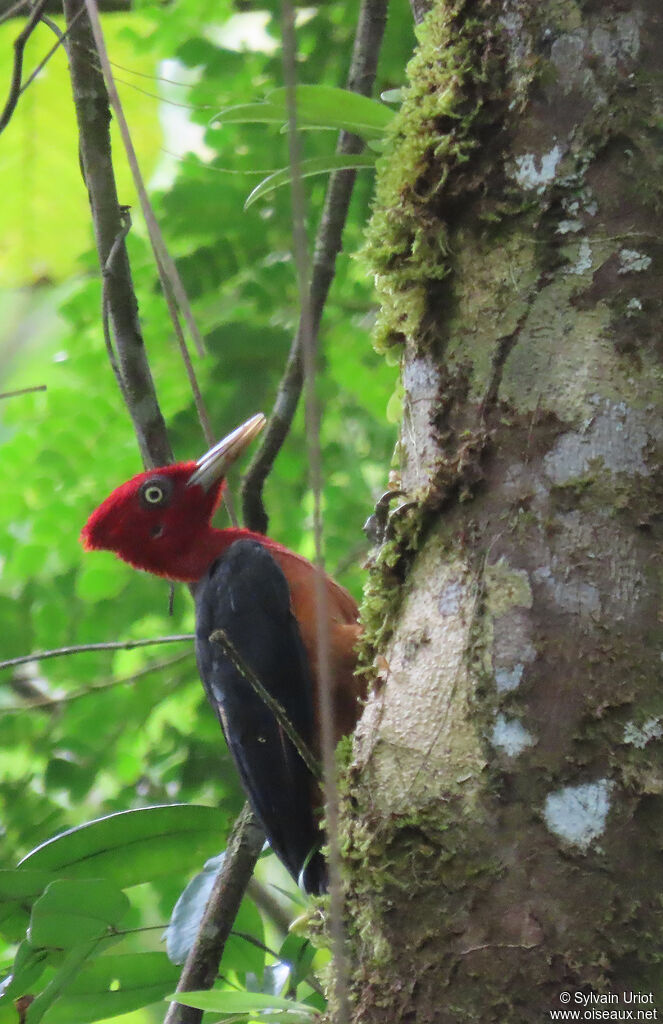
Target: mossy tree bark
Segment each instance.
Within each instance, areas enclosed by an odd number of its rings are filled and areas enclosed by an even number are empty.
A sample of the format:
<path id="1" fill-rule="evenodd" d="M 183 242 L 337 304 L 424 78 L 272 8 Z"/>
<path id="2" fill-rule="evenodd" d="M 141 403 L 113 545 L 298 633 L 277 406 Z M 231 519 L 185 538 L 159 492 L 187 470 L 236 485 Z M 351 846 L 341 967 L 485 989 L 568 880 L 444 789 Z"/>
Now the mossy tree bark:
<path id="1" fill-rule="evenodd" d="M 367 247 L 382 299 L 377 345 L 402 359 L 403 423 L 400 445 L 403 488 L 415 505 L 392 516 L 391 535 L 379 550 L 365 610 L 376 685 L 356 735 L 346 782 L 345 848 L 348 870 L 348 919 L 356 969 L 352 980 L 357 1022 L 533 1022 L 564 1006 L 559 993 L 603 995 L 629 1009 L 628 993 L 653 994 L 641 1009 L 662 1008 L 663 811 L 660 574 L 663 309 L 663 8 L 658 0 L 436 0 L 421 27 L 405 101 L 378 179 L 378 198 Z"/>

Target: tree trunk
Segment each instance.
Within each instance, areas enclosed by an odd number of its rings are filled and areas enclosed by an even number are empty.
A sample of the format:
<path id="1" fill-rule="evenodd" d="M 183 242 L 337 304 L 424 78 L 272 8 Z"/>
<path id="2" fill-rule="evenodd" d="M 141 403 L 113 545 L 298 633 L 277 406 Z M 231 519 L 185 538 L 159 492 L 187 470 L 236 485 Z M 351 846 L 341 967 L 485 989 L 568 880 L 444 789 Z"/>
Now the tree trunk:
<path id="1" fill-rule="evenodd" d="M 591 1007 L 663 1013 L 661 892 L 663 888 L 661 621 L 658 602 L 661 524 L 663 228 L 663 9 L 660 0 L 437 0 L 419 30 L 420 47 L 409 68 L 409 85 L 390 150 L 382 162 L 368 249 L 382 299 L 377 345 L 402 359 L 403 411 L 400 458 L 407 504 L 394 513 L 376 562 L 364 612 L 376 683 L 358 731 L 346 780 L 345 848 L 356 1023 L 363 1022 L 529 1022 L 550 1019 L 547 1011 Z"/>

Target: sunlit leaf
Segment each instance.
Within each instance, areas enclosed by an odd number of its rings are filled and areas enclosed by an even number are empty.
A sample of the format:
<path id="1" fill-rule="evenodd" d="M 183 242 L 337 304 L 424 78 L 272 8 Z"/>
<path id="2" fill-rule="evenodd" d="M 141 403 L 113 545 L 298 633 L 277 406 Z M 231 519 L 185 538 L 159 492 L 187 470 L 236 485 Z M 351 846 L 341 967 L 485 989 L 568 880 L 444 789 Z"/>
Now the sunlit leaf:
<path id="1" fill-rule="evenodd" d="M 298 171 L 301 177 L 305 178 L 337 170 L 375 168 L 375 157 L 368 153 L 360 154 L 334 154 L 324 157 L 311 158 L 301 161 L 298 167 Z M 245 209 L 251 206 L 254 202 L 281 187 L 288 184 L 292 181 L 292 167 L 286 167 L 265 178 L 249 195 L 245 203 Z"/>
<path id="2" fill-rule="evenodd" d="M 295 88 L 296 110 L 296 123 L 299 128 L 341 129 L 366 137 L 379 137 L 383 135 L 393 116 L 393 112 L 381 103 L 349 90 L 323 85 L 299 85 Z M 214 119 L 214 125 L 236 123 L 286 123 L 288 119 L 288 94 L 284 87 L 271 92 L 265 101 L 238 105 L 222 110 Z"/>
<path id="3" fill-rule="evenodd" d="M 257 102 L 242 104 L 227 108 L 219 112 L 212 121 L 213 127 L 220 127 L 225 124 L 242 123 L 268 123 L 283 124 L 284 118 L 282 106 L 265 101 Z"/>
<path id="4" fill-rule="evenodd" d="M 377 101 L 352 91 L 325 85 L 298 85 L 296 89 L 297 118 L 304 124 L 315 125 L 322 127 L 343 129 L 364 136 L 382 136 L 394 116 L 392 111 Z M 281 105 L 286 114 L 288 108 L 287 91 L 284 87 L 270 93 L 267 99 L 272 106 Z"/>
<path id="5" fill-rule="evenodd" d="M 279 1010 L 286 1010 L 300 1014 L 303 1020 L 310 1021 L 317 1016 L 316 1010 L 305 1004 L 274 995 L 230 990 L 213 989 L 208 991 L 180 992 L 167 997 L 168 1001 L 175 1001 L 188 1006 L 225 1014 L 252 1013 L 258 1014 L 262 1011 Z"/>

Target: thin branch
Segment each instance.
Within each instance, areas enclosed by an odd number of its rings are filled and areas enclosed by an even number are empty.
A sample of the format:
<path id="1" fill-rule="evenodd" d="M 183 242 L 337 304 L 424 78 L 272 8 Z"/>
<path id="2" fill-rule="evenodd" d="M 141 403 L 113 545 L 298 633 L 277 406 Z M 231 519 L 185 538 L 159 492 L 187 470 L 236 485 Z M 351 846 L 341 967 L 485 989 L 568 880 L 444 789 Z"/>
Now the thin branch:
<path id="1" fill-rule="evenodd" d="M 264 835 L 246 803 L 232 832 L 221 868 L 215 880 L 195 942 L 188 956 L 178 983 L 177 991 L 181 992 L 211 988 L 216 979 L 220 962 L 240 904 L 251 877 L 264 842 Z M 200 1024 L 203 1011 L 172 1002 L 163 1024 Z"/>
<path id="2" fill-rule="evenodd" d="M 0 12 L 0 24 L 9 19 L 17 16 L 22 15 L 24 8 L 29 7 L 29 3 L 28 0 L 16 0 L 18 1 L 12 4 L 5 10 Z"/>
<path id="3" fill-rule="evenodd" d="M 205 354 L 203 342 L 194 319 L 186 293 L 175 265 L 168 251 L 146 190 L 121 102 L 115 83 L 106 48 L 95 0 L 85 0 L 98 55 L 106 83 L 111 104 L 116 115 L 131 172 L 138 195 L 159 270 L 163 270 L 168 279 L 170 286 L 189 328 L 191 335 L 201 357 Z"/>
<path id="4" fill-rule="evenodd" d="M 281 704 L 266 689 L 254 672 L 241 657 L 230 639 L 224 630 L 216 630 L 210 636 L 210 641 L 221 647 L 233 666 L 250 685 L 273 715 L 292 743 L 314 778 L 320 780 L 322 775 L 319 763 L 293 725 Z"/>
<path id="5" fill-rule="evenodd" d="M 89 60 L 88 54 L 94 43 L 89 19 L 84 13 L 84 0 L 64 0 L 65 17 L 70 35 L 69 62 L 79 132 L 81 163 L 89 195 L 100 267 L 105 267 L 115 241 L 123 230 L 122 218 L 113 171 L 109 129 L 110 117 L 108 96 L 102 76 Z M 173 460 L 163 418 L 158 403 L 138 319 L 138 310 L 126 247 L 124 242 L 113 261 L 112 271 L 106 283 L 109 309 L 116 342 L 118 363 L 125 383 L 125 402 L 132 419 L 143 461 L 146 466 L 165 465 Z"/>
<path id="6" fill-rule="evenodd" d="M 302 389 L 302 347 L 303 325 L 300 319 L 261 445 L 243 478 L 242 499 L 245 525 L 264 534 L 268 522 L 262 495 L 264 483 L 289 432 Z M 331 173 L 315 244 L 309 292 L 311 331 L 315 347 L 321 318 L 335 272 L 336 258 L 342 247 L 342 236 L 356 176 L 356 171 L 346 170 Z M 347 89 L 366 95 L 371 95 L 386 22 L 388 0 L 363 0 L 360 8 L 347 84 Z M 341 131 L 337 148 L 338 153 L 360 153 L 364 147 L 363 141 L 354 135 Z"/>
<path id="7" fill-rule="evenodd" d="M 47 390 L 47 385 L 36 385 L 0 393 L 0 400 L 19 396 L 36 392 L 42 392 Z"/>
<path id="8" fill-rule="evenodd" d="M 46 15 L 42 14 L 40 21 L 52 30 L 57 37 L 57 41 L 46 54 L 31 73 L 22 86 L 21 85 L 21 96 L 37 77 L 58 50 L 62 47 L 66 48 L 66 41 L 69 31 L 61 32 L 58 26 Z"/>
<path id="9" fill-rule="evenodd" d="M 108 358 L 117 383 L 126 405 L 128 405 L 128 397 L 127 390 L 115 351 L 110 323 L 110 307 L 108 283 L 112 278 L 114 270 L 114 263 L 125 246 L 125 240 L 131 228 L 131 215 L 128 207 L 120 206 L 121 227 L 113 242 L 107 258 L 102 268 L 102 327 Z"/>
<path id="10" fill-rule="evenodd" d="M 160 661 L 146 667 L 128 676 L 108 679 L 58 696 L 46 696 L 28 699 L 19 705 L 0 706 L 0 715 L 19 713 L 23 714 L 34 709 L 55 709 L 101 691 L 132 683 L 150 674 L 167 668 L 191 657 L 194 652 L 187 652 L 173 658 Z"/>
<path id="11" fill-rule="evenodd" d="M 179 634 L 146 639 L 132 640 L 75 645 L 33 653 L 10 659 L 0 661 L 0 669 L 8 668 L 37 661 L 95 651 L 128 650 L 143 647 L 182 642 L 190 642 L 195 639 L 195 634 Z"/>
<path id="12" fill-rule="evenodd" d="M 26 25 L 16 38 L 14 42 L 14 59 L 12 75 L 8 96 L 0 118 L 0 133 L 6 128 L 10 121 L 21 93 L 24 48 L 27 42 L 40 20 L 43 11 L 46 5 L 46 0 L 40 0 L 33 9 L 30 17 Z"/>
<path id="13" fill-rule="evenodd" d="M 18 0 L 14 3 L 9 0 L 0 0 L 0 23 L 20 15 L 25 9 L 29 9 L 30 5 L 29 0 Z M 99 0 L 99 8 L 103 13 L 126 12 L 130 11 L 132 7 L 132 0 Z M 50 14 L 62 16 L 62 0 L 46 0 L 45 10 Z"/>
<path id="14" fill-rule="evenodd" d="M 318 661 L 321 740 L 329 873 L 329 928 L 333 960 L 333 985 L 337 1024 L 350 1024 L 350 1009 L 348 989 L 349 967 L 346 936 L 343 921 L 343 896 L 339 834 L 339 798 L 336 777 L 334 713 L 332 701 L 331 652 L 328 599 L 323 551 L 322 476 L 319 423 L 319 408 L 316 391 L 317 357 L 317 338 L 314 332 L 305 223 L 305 198 L 301 173 L 301 157 L 296 118 L 296 43 L 294 10 L 290 0 L 282 0 L 283 63 L 288 113 L 288 135 L 291 177 L 293 250 L 300 302 L 300 321 L 305 393 L 306 434 L 310 481 L 314 501 L 315 589 L 316 642 Z"/>

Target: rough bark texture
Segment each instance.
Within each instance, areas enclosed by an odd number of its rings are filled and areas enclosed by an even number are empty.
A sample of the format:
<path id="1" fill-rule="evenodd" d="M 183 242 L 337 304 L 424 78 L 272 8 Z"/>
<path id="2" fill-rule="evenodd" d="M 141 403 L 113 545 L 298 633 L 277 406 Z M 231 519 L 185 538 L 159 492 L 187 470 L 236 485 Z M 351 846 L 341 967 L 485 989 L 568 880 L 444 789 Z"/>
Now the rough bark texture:
<path id="1" fill-rule="evenodd" d="M 368 250 L 382 299 L 377 346 L 402 358 L 404 415 L 400 449 L 403 488 L 417 504 L 392 519 L 392 535 L 378 553 L 365 609 L 368 662 L 375 656 L 376 686 L 356 735 L 346 778 L 347 906 L 356 967 L 353 983 L 357 1022 L 533 1022 L 564 1006 L 560 992 L 623 998 L 628 991 L 653 995 L 642 1008 L 662 1007 L 663 802 L 660 584 L 663 278 L 663 8 L 659 0 L 437 0 L 419 30 L 419 48 L 409 68 L 409 90 L 382 168 Z"/>

